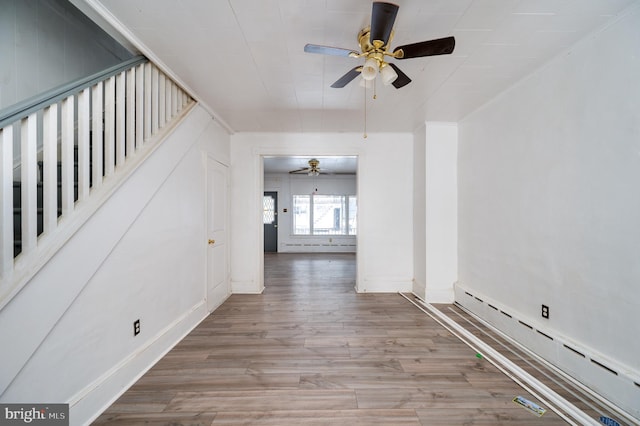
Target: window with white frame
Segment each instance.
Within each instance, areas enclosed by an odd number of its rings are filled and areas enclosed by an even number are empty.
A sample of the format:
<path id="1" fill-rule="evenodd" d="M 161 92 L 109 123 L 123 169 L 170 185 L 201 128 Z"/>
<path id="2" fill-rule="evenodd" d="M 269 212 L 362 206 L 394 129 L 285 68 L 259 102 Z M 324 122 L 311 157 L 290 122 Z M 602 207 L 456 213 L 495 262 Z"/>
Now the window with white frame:
<path id="1" fill-rule="evenodd" d="M 357 197 L 354 195 L 323 195 L 313 194 L 311 195 L 293 195 L 292 206 L 293 204 L 293 235 L 356 235 L 357 227 Z"/>
<path id="2" fill-rule="evenodd" d="M 311 213 L 311 195 L 293 195 L 293 235 L 310 235 Z"/>

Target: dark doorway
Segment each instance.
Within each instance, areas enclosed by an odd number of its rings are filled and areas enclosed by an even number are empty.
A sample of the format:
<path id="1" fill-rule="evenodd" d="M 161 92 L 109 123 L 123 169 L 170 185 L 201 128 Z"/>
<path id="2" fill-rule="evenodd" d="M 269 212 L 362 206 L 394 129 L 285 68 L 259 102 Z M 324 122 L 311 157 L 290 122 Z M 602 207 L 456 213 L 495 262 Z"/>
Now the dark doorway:
<path id="1" fill-rule="evenodd" d="M 278 219 L 277 196 L 277 192 L 270 192 L 265 191 L 263 199 L 263 213 L 264 235 L 264 252 L 277 252 L 278 242 Z"/>

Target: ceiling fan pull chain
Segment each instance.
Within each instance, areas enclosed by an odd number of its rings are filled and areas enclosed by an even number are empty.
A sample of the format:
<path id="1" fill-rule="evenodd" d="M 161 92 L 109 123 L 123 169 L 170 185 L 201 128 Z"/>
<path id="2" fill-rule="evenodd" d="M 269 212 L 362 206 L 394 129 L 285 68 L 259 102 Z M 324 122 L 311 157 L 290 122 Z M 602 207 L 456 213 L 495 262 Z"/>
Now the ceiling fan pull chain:
<path id="1" fill-rule="evenodd" d="M 374 100 L 377 99 L 377 86 L 376 81 L 374 78 L 373 85 L 373 98 Z"/>

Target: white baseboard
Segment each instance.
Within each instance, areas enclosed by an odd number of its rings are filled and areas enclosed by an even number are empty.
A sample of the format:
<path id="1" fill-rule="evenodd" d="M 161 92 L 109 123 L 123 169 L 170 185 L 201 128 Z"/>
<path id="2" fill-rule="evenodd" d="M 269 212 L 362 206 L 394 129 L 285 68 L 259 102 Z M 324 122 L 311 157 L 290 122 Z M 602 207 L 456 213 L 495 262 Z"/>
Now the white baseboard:
<path id="1" fill-rule="evenodd" d="M 227 283 L 217 285 L 214 289 L 208 290 L 207 301 L 207 308 L 209 312 L 213 312 L 216 309 L 226 301 L 230 295 L 230 289 Z"/>
<path id="2" fill-rule="evenodd" d="M 357 288 L 358 293 L 388 293 L 407 292 L 411 292 L 413 288 L 413 280 L 409 279 L 403 279 L 395 277 L 377 277 L 375 278 L 364 278 L 362 285 Z"/>
<path id="3" fill-rule="evenodd" d="M 454 303 L 455 297 L 453 287 L 448 289 L 431 289 L 427 286 L 426 290 L 425 301 L 429 303 L 434 304 L 442 303 L 449 304 Z"/>
<path id="4" fill-rule="evenodd" d="M 232 280 L 231 284 L 232 294 L 260 294 L 264 291 L 264 287 L 260 288 L 258 283 L 254 281 L 234 281 Z"/>
<path id="5" fill-rule="evenodd" d="M 542 322 L 501 304 L 486 295 L 457 283 L 455 287 L 455 296 L 456 302 L 492 328 L 506 336 L 516 344 L 529 351 L 563 373 L 569 379 L 582 384 L 593 391 L 595 396 L 628 421 L 640 424 L 640 372 L 627 365 L 623 365 L 591 348 L 547 326 Z"/>
<path id="6" fill-rule="evenodd" d="M 70 419 L 72 425 L 82 425 L 89 424 L 112 404 L 129 388 L 203 320 L 209 315 L 203 300 L 181 317 L 177 319 L 155 336 L 149 340 L 147 344 L 100 377 L 73 397 L 70 402 Z"/>
<path id="7" fill-rule="evenodd" d="M 426 300 L 426 294 L 425 296 L 426 287 L 425 283 L 420 280 L 414 278 L 412 288 L 412 293 L 416 295 L 422 300 Z"/>
<path id="8" fill-rule="evenodd" d="M 335 243 L 323 244 L 306 244 L 300 243 L 298 244 L 282 244 L 279 248 L 278 252 L 281 253 L 357 253 L 357 248 L 355 244 L 339 244 Z"/>

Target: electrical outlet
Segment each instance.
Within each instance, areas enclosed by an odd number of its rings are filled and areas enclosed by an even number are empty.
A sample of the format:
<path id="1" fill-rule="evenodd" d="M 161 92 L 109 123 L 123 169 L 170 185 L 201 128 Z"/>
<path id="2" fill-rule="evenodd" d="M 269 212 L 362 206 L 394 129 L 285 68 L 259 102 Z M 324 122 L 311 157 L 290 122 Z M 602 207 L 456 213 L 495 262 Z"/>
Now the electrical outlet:
<path id="1" fill-rule="evenodd" d="M 549 307 L 545 305 L 542 305 L 541 314 L 543 318 L 549 319 Z"/>
<path id="2" fill-rule="evenodd" d="M 136 336 L 140 333 L 141 329 L 140 319 L 137 319 L 133 324 L 134 336 Z"/>

